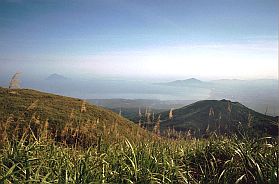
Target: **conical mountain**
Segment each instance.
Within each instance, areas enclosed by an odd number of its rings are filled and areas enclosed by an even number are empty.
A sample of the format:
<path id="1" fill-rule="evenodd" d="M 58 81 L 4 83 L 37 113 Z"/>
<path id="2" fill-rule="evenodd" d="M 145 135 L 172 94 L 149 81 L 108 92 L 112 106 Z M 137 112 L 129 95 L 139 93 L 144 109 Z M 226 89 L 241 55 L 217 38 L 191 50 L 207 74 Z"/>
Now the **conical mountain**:
<path id="1" fill-rule="evenodd" d="M 55 73 L 50 75 L 45 79 L 48 81 L 55 81 L 64 80 L 68 80 L 68 78 L 62 75 Z"/>

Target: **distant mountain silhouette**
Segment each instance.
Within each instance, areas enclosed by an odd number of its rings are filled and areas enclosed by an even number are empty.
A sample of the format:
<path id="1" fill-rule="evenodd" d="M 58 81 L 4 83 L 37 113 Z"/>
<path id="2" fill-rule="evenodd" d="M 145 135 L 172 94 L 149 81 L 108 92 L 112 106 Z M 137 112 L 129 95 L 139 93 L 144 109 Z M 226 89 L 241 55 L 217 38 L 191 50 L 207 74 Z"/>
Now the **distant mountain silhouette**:
<path id="1" fill-rule="evenodd" d="M 49 75 L 46 79 L 46 80 L 51 81 L 67 80 L 70 78 L 65 77 L 62 75 L 56 73 Z"/>
<path id="2" fill-rule="evenodd" d="M 173 110 L 173 119 L 168 119 L 169 111 L 161 113 L 161 129 L 164 130 L 168 128 L 173 128 L 178 131 L 186 131 L 190 130 L 195 133 L 199 136 L 204 134 L 208 132 L 216 132 L 222 134 L 238 133 L 239 126 L 240 127 L 247 130 L 250 129 L 256 134 L 262 134 L 271 135 L 275 136 L 278 135 L 278 127 L 277 118 L 279 117 L 274 117 L 262 114 L 248 108 L 241 104 L 237 102 L 233 102 L 226 100 L 203 100 L 181 108 Z"/>
<path id="3" fill-rule="evenodd" d="M 207 83 L 202 81 L 195 78 L 188 78 L 190 79 L 181 80 L 177 80 L 169 82 L 163 83 L 155 83 L 156 85 L 160 85 L 175 86 L 195 86 L 197 87 L 206 85 Z"/>

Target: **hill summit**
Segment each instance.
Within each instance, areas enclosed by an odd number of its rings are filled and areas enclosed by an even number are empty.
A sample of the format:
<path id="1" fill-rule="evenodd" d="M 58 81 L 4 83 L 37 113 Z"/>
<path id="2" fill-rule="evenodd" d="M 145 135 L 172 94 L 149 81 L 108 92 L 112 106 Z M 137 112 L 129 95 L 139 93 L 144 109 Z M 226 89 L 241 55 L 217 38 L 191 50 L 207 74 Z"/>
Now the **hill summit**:
<path id="1" fill-rule="evenodd" d="M 222 99 L 224 100 L 207 100 L 199 101 L 195 103 L 189 105 L 172 111 L 173 117 L 169 120 L 169 112 L 163 112 L 161 115 L 162 120 L 161 125 L 161 129 L 173 128 L 178 131 L 190 131 L 194 132 L 199 136 L 204 134 L 208 132 L 216 132 L 222 134 L 228 134 L 237 133 L 240 127 L 247 130 L 249 129 L 254 131 L 255 134 L 264 134 L 276 136 L 278 135 L 278 128 L 277 117 L 274 117 L 262 114 L 248 108 L 241 104 L 237 102 L 232 102 L 228 100 Z"/>

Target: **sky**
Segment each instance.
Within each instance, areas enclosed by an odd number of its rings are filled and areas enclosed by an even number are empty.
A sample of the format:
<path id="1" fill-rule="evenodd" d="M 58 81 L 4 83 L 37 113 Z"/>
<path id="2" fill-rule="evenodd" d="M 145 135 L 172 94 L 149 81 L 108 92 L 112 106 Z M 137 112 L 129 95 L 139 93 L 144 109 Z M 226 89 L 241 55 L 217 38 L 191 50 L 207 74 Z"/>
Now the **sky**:
<path id="1" fill-rule="evenodd" d="M 135 78 L 166 78 L 180 79 L 191 77 L 206 79 L 232 78 L 245 79 L 270 78 L 278 79 L 278 0 L 147 0 L 16 0 L 0 0 L 0 76 L 9 75 L 18 71 L 26 75 L 47 75 L 53 73 L 58 73 L 68 76 L 83 76 L 87 77 L 100 76 Z"/>

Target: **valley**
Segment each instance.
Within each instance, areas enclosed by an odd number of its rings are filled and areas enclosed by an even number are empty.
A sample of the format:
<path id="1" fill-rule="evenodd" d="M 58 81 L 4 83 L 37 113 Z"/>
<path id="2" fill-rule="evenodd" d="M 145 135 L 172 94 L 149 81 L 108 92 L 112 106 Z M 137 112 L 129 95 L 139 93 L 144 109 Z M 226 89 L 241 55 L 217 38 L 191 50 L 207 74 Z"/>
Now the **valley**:
<path id="1" fill-rule="evenodd" d="M 0 184 L 278 184 L 279 136 L 278 25 L 279 1 L 273 0 L 151 0 L 0 0 Z"/>

